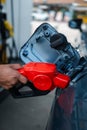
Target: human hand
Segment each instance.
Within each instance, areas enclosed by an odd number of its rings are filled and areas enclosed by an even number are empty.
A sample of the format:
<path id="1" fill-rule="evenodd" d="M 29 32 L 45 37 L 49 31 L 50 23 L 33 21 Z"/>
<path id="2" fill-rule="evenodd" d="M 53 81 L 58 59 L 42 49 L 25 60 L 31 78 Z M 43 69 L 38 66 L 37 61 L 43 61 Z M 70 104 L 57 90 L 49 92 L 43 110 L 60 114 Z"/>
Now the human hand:
<path id="1" fill-rule="evenodd" d="M 27 81 L 26 77 L 25 77 L 18 72 L 17 69 L 21 68 L 21 65 L 19 64 L 7 64 L 5 65 L 0 65 L 0 86 L 6 89 L 8 89 L 12 87 L 17 83 L 20 82 L 25 84 Z"/>

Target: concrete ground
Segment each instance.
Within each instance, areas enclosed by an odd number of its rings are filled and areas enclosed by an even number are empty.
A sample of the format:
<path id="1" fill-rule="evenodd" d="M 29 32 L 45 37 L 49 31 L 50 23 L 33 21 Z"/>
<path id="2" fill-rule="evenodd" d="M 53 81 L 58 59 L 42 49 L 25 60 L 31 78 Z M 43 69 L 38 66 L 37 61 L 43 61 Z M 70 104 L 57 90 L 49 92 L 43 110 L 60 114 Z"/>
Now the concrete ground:
<path id="1" fill-rule="evenodd" d="M 49 93 L 48 95 L 44 96 L 36 97 L 21 99 L 14 99 L 10 94 L 0 105 L 0 130 L 45 130 L 46 125 L 48 118 L 49 113 L 51 108 L 51 105 L 53 100 L 54 92 Z"/>

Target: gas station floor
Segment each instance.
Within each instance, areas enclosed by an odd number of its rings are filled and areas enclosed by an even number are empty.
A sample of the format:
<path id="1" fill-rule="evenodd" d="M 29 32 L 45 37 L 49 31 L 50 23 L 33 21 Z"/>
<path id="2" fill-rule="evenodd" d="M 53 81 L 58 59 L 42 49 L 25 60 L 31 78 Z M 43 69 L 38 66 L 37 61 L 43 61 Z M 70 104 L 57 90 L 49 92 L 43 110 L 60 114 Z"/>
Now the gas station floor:
<path id="1" fill-rule="evenodd" d="M 52 103 L 54 95 L 54 91 L 48 94 L 48 95 L 36 97 L 26 98 L 19 99 L 15 99 L 10 95 L 2 102 L 0 104 L 0 130 L 45 130 L 46 125 L 48 118 Z"/>

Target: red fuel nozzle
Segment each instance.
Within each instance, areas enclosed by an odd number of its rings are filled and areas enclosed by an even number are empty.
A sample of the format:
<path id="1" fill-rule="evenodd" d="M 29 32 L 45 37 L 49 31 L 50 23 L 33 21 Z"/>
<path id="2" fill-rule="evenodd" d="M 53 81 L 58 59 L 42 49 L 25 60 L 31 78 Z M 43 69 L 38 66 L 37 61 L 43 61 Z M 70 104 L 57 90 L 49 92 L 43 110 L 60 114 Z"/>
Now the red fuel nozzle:
<path id="1" fill-rule="evenodd" d="M 70 81 L 70 77 L 64 74 L 59 73 L 57 70 L 56 65 L 51 63 L 35 62 L 31 62 L 29 63 L 24 65 L 23 68 L 19 69 L 18 71 L 23 75 L 26 77 L 27 77 L 27 79 L 33 83 L 36 89 L 43 91 L 52 90 L 56 87 L 63 89 L 67 87 Z"/>

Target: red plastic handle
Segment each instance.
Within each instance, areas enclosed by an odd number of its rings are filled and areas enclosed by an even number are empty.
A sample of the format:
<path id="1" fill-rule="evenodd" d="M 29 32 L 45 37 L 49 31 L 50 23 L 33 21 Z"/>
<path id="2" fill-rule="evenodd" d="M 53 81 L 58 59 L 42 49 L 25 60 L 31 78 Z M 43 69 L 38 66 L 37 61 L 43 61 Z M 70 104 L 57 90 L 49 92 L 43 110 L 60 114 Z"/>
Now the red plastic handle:
<path id="1" fill-rule="evenodd" d="M 59 73 L 57 70 L 56 65 L 51 63 L 35 62 L 31 62 L 27 64 L 23 66 L 24 67 L 18 70 L 22 75 L 23 75 L 28 78 L 28 80 L 32 82 L 37 89 L 42 91 L 51 90 L 55 88 L 56 87 L 63 89 L 67 87 L 70 81 L 70 77 L 64 74 Z"/>

